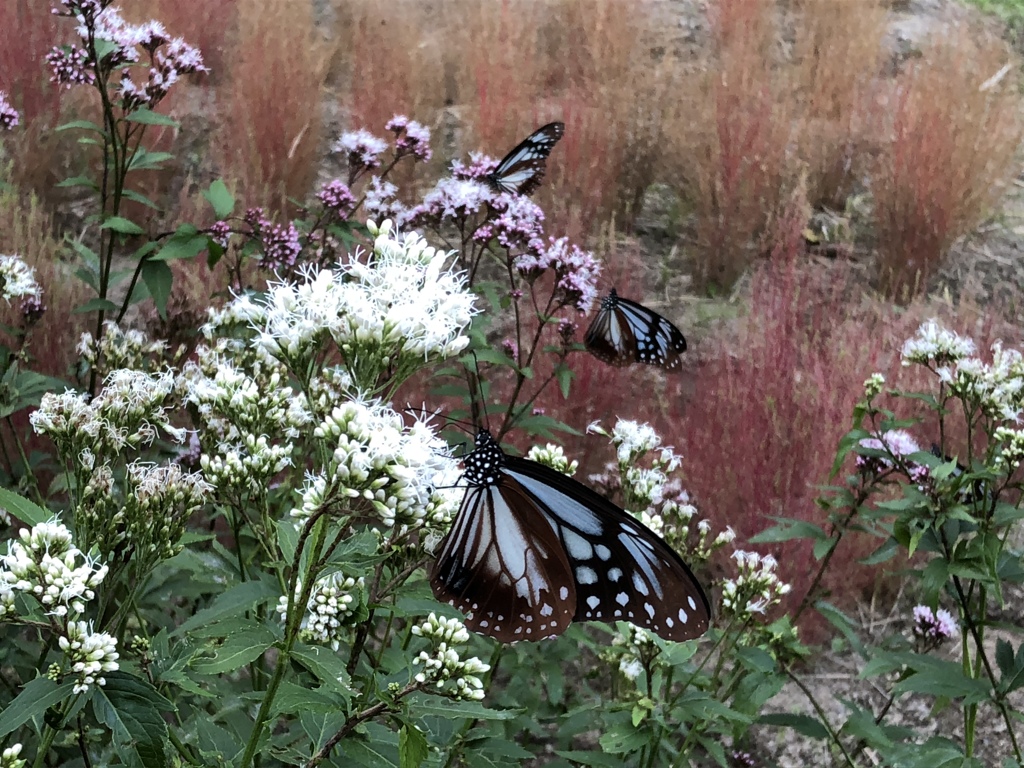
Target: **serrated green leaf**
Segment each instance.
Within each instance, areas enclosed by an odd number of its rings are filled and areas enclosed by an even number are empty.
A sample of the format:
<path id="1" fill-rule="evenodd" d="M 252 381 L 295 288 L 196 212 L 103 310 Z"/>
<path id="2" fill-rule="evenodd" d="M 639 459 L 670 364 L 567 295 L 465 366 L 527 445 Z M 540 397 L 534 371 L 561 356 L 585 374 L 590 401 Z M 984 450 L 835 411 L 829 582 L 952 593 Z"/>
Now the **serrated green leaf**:
<path id="1" fill-rule="evenodd" d="M 600 736 L 599 744 L 606 753 L 615 754 L 627 754 L 636 752 L 647 745 L 649 739 L 647 735 L 633 727 L 630 722 L 617 724 Z"/>
<path id="2" fill-rule="evenodd" d="M 230 618 L 243 616 L 254 609 L 259 604 L 278 597 L 278 592 L 266 581 L 248 581 L 234 586 L 221 593 L 208 607 L 199 611 L 171 632 L 171 637 L 180 636 L 197 627 L 218 623 Z"/>
<path id="3" fill-rule="evenodd" d="M 23 686 L 20 692 L 0 713 L 0 740 L 31 719 L 44 714 L 49 708 L 58 704 L 73 695 L 74 682 L 59 684 L 45 677 L 38 677 Z"/>
<path id="4" fill-rule="evenodd" d="M 760 532 L 750 539 L 750 543 L 777 543 L 797 539 L 830 540 L 828 536 L 823 529 L 816 525 L 807 521 L 790 518 L 771 516 L 773 520 L 778 524 Z"/>
<path id="5" fill-rule="evenodd" d="M 439 701 L 436 697 L 418 694 L 409 697 L 410 710 L 420 716 L 432 716 L 451 719 L 500 720 L 511 720 L 517 715 L 517 710 L 503 710 L 491 709 L 477 702 L 469 701 Z"/>
<path id="6" fill-rule="evenodd" d="M 144 234 L 144 230 L 136 223 L 126 218 L 119 216 L 111 216 L 101 224 L 101 229 L 108 229 L 121 234 L 130 235 L 140 235 Z"/>
<path id="7" fill-rule="evenodd" d="M 18 494 L 0 486 L 0 509 L 4 509 L 27 526 L 33 526 L 47 521 L 55 517 L 54 513 L 37 505 L 33 502 Z"/>
<path id="8" fill-rule="evenodd" d="M 899 548 L 898 544 L 894 538 L 890 537 L 879 547 L 872 553 L 858 562 L 867 565 L 876 565 L 888 561 L 897 553 Z"/>
<path id="9" fill-rule="evenodd" d="M 190 225 L 183 225 L 169 238 L 163 243 L 154 259 L 162 261 L 193 258 L 207 248 L 209 240 L 207 236 L 199 233 Z"/>
<path id="10" fill-rule="evenodd" d="M 305 712 L 336 713 L 347 709 L 347 704 L 341 701 L 341 697 L 335 694 L 327 692 L 324 688 L 311 688 L 288 681 L 284 681 L 280 687 L 274 699 L 271 716 L 275 717 L 282 714 L 298 714 Z"/>
<path id="11" fill-rule="evenodd" d="M 173 709 L 173 705 L 156 691 L 148 682 L 123 672 L 114 672 L 106 674 L 106 686 L 96 686 L 92 701 L 94 711 L 98 720 L 110 729 L 113 746 L 126 765 L 141 765 L 147 768 L 164 768 L 167 763 L 164 746 L 168 738 L 168 729 L 158 705 L 167 710 Z"/>
<path id="12" fill-rule="evenodd" d="M 429 748 L 426 738 L 422 732 L 414 726 L 405 723 L 399 733 L 399 761 L 401 768 L 419 768 L 429 754 Z"/>
<path id="13" fill-rule="evenodd" d="M 204 197 L 211 205 L 217 218 L 222 220 L 230 216 L 233 211 L 235 202 L 233 197 L 222 180 L 218 179 L 211 183 L 210 187 L 202 193 Z"/>
<path id="14" fill-rule="evenodd" d="M 153 299 L 159 315 L 162 319 L 166 319 L 166 307 L 171 291 L 173 280 L 173 275 L 169 266 L 163 261 L 147 259 L 142 265 L 141 274 L 144 283 Z"/>
<path id="15" fill-rule="evenodd" d="M 213 655 L 193 661 L 192 668 L 198 675 L 215 675 L 234 671 L 260 658 L 266 650 L 274 644 L 276 638 L 269 628 L 252 622 L 245 631 L 239 631 L 226 638 L 222 644 L 213 650 Z"/>
<path id="16" fill-rule="evenodd" d="M 760 724 L 790 728 L 803 735 L 814 739 L 823 740 L 829 737 L 828 731 L 819 720 L 806 714 L 792 713 L 768 713 L 760 716 L 757 721 Z"/>

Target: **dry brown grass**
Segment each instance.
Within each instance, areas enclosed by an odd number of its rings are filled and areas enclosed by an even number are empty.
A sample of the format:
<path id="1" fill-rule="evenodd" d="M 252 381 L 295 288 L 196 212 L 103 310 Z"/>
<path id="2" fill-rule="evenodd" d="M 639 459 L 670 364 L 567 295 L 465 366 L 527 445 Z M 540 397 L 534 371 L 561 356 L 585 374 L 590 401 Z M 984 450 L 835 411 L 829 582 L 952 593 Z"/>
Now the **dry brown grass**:
<path id="1" fill-rule="evenodd" d="M 238 179 L 245 206 L 261 204 L 281 209 L 287 197 L 305 198 L 315 177 L 323 150 L 321 117 L 325 83 L 333 45 L 324 41 L 315 23 L 312 0 L 238 0 L 238 31 L 227 56 L 227 75 L 218 92 L 219 127 L 214 141 L 224 177 Z"/>
<path id="2" fill-rule="evenodd" d="M 875 130 L 882 139 L 882 149 L 871 175 L 882 286 L 890 296 L 903 297 L 917 290 L 958 238 L 975 228 L 993 209 L 1018 167 L 1013 161 L 1021 139 L 1020 100 L 1014 57 L 1000 40 L 968 29 L 958 29 L 934 43 L 892 83 L 887 96 L 880 105 Z M 1011 65 L 997 84 L 985 84 L 1007 64 Z"/>

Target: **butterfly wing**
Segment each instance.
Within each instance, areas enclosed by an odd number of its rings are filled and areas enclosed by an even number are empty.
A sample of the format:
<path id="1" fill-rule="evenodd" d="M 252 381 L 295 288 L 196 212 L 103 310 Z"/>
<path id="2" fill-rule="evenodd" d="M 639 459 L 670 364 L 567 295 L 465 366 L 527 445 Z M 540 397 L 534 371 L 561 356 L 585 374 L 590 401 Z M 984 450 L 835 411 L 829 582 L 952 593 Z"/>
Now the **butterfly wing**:
<path id="1" fill-rule="evenodd" d="M 618 296 L 613 292 L 602 301 L 600 309 L 585 336 L 585 343 L 589 351 L 597 358 L 612 365 L 621 367 L 636 362 L 657 366 L 669 372 L 680 370 L 681 362 L 680 354 L 687 349 L 685 337 L 671 322 L 659 314 L 640 304 Z"/>
<path id="2" fill-rule="evenodd" d="M 546 171 L 546 160 L 552 149 L 564 132 L 564 124 L 560 122 L 553 122 L 542 127 L 523 140 L 504 157 L 494 171 L 485 177 L 497 191 L 529 196 L 539 185 Z"/>
<path id="3" fill-rule="evenodd" d="M 561 634 L 572 620 L 577 602 L 572 572 L 560 539 L 532 497 L 513 478 L 503 477 L 495 484 L 470 486 L 451 530 L 442 543 L 430 575 L 431 586 L 437 599 L 451 604 L 464 613 L 467 628 L 504 642 L 528 639 L 535 640 Z"/>
<path id="4" fill-rule="evenodd" d="M 566 553 L 576 594 L 574 620 L 627 621 L 650 630 L 667 640 L 680 641 L 700 636 L 709 628 L 711 610 L 706 595 L 693 574 L 676 552 L 652 531 L 599 494 L 574 480 L 535 462 L 506 456 L 505 474 L 516 481 L 545 515 Z"/>

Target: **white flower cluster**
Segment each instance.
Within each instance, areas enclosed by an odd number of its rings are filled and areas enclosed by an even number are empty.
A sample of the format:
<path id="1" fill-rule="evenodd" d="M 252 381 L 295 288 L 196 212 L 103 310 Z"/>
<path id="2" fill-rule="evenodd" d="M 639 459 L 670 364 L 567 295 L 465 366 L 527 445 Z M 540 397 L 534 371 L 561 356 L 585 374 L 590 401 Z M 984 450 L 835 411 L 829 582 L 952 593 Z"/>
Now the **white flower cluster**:
<path id="1" fill-rule="evenodd" d="M 941 381 L 947 384 L 951 393 L 980 408 L 987 417 L 1019 422 L 1024 398 L 1024 359 L 1017 350 L 1003 348 L 999 341 L 992 346 L 993 359 L 991 363 L 986 363 L 978 358 L 967 358 L 959 360 L 955 365 L 939 367 L 936 371 Z"/>
<path id="2" fill-rule="evenodd" d="M 64 460 L 77 462 L 87 471 L 96 465 L 97 456 L 117 455 L 126 449 L 149 445 L 157 438 L 159 428 L 177 442 L 183 442 L 186 431 L 172 425 L 165 405 L 173 390 L 175 377 L 168 371 L 157 374 L 148 374 L 141 371 L 121 369 L 109 373 L 101 392 L 90 401 L 87 395 L 68 390 L 61 394 L 48 393 L 43 396 L 39 408 L 31 414 L 30 421 L 37 434 L 50 436 Z"/>
<path id="3" fill-rule="evenodd" d="M 26 764 L 26 760 L 18 758 L 23 748 L 22 744 L 17 743 L 5 749 L 0 753 L 0 768 L 23 768 Z"/>
<path id="4" fill-rule="evenodd" d="M 975 354 L 976 349 L 973 340 L 947 330 L 932 319 L 922 324 L 914 337 L 905 342 L 902 349 L 902 365 L 907 366 L 913 363 L 925 365 L 935 364 L 940 366 L 955 362 Z"/>
<path id="5" fill-rule="evenodd" d="M 463 334 L 475 313 L 474 298 L 462 274 L 452 269 L 449 254 L 430 247 L 417 233 L 402 235 L 392 232 L 392 223 L 386 220 L 379 228 L 371 221 L 367 226 L 375 237 L 372 253 L 363 260 L 357 254 L 333 270 L 310 268 L 301 273 L 299 281 L 270 284 L 264 303 L 264 311 L 255 324 L 259 345 L 269 354 L 290 365 L 295 370 L 305 370 L 330 336 L 343 353 L 345 367 L 358 385 L 367 390 L 374 388 L 380 375 L 395 366 L 403 370 L 414 370 L 427 360 L 450 357 L 465 349 L 469 339 Z"/>
<path id="6" fill-rule="evenodd" d="M 300 638 L 306 643 L 330 645 L 333 650 L 338 651 L 343 636 L 340 628 L 356 615 L 361 603 L 361 598 L 365 585 L 364 579 L 348 577 L 339 572 L 319 579 L 311 592 L 300 627 Z M 289 603 L 287 596 L 280 596 L 277 610 L 283 622 L 286 618 Z M 301 597 L 302 587 L 301 582 L 296 583 L 296 600 Z"/>
<path id="7" fill-rule="evenodd" d="M 463 660 L 454 646 L 468 643 L 469 634 L 462 622 L 454 618 L 438 617 L 433 612 L 423 623 L 412 627 L 412 633 L 431 642 L 433 652 L 421 651 L 413 661 L 414 666 L 424 666 L 422 671 L 415 674 L 414 680 L 421 684 L 432 683 L 445 694 L 455 699 L 481 700 L 484 696 L 483 684 L 479 676 L 487 672 L 491 667 L 474 657 Z"/>
<path id="8" fill-rule="evenodd" d="M 610 659 L 617 656 L 619 672 L 630 681 L 636 681 L 644 671 L 646 666 L 650 664 L 660 653 L 660 649 L 657 644 L 652 633 L 641 627 L 630 624 L 625 635 L 618 633 L 613 637 L 612 645 L 616 652 L 609 655 Z"/>
<path id="9" fill-rule="evenodd" d="M 447 447 L 425 420 L 415 419 L 410 427 L 405 426 L 402 416 L 378 401 L 352 400 L 336 407 L 314 432 L 315 436 L 334 448 L 325 482 L 315 481 L 308 484 L 301 508 L 291 514 L 301 522 L 319 506 L 325 496 L 341 495 L 368 500 L 387 526 L 446 526 L 454 515 L 458 497 L 454 490 L 459 474 L 456 462 L 449 456 Z"/>
<path id="10" fill-rule="evenodd" d="M 14 612 L 14 594 L 20 592 L 34 595 L 48 615 L 61 617 L 84 612 L 86 603 L 95 597 L 94 591 L 107 575 L 108 567 L 91 559 L 74 546 L 70 531 L 61 523 L 55 519 L 36 525 L 30 530 L 22 529 L 19 534 L 20 540 L 9 541 L 7 555 L 0 555 L 0 619 Z"/>
<path id="11" fill-rule="evenodd" d="M 1002 471 L 1007 474 L 1012 473 L 1024 460 L 1024 430 L 1014 429 L 999 426 L 994 433 L 994 440 L 1000 444 L 1000 448 L 993 461 L 994 468 Z"/>
<path id="12" fill-rule="evenodd" d="M 624 465 L 631 464 L 642 455 L 661 446 L 661 438 L 649 424 L 619 418 L 610 433 L 597 422 L 590 424 L 587 429 L 588 433 L 599 434 L 610 439 L 616 448 L 619 464 Z"/>
<path id="13" fill-rule="evenodd" d="M 790 585 L 781 581 L 776 574 L 777 561 L 770 555 L 763 556 L 758 553 L 737 550 L 732 554 L 737 563 L 737 576 L 733 579 L 727 579 L 723 582 L 721 607 L 723 615 L 742 621 L 749 619 L 755 613 L 763 614 L 770 607 L 780 602 L 781 598 L 790 591 Z"/>
<path id="14" fill-rule="evenodd" d="M 579 464 L 577 460 L 569 460 L 562 447 L 549 442 L 545 447 L 533 446 L 527 454 L 526 458 L 546 466 L 568 476 L 573 476 L 578 468 Z"/>
<path id="15" fill-rule="evenodd" d="M 109 540 L 121 533 L 126 534 L 134 548 L 136 556 L 146 555 L 161 559 L 172 557 L 180 551 L 179 541 L 184 533 L 185 524 L 191 515 L 208 500 L 213 487 L 199 474 L 186 472 L 177 464 L 171 463 L 160 465 L 142 462 L 133 462 L 127 466 L 125 514 L 126 522 L 120 531 L 111 531 L 103 543 L 104 552 L 113 548 Z"/>
<path id="16" fill-rule="evenodd" d="M 200 459 L 200 465 L 206 480 L 222 494 L 232 494 L 253 492 L 258 494 L 265 491 L 271 478 L 292 464 L 293 443 L 274 444 L 264 435 L 256 436 L 248 433 L 241 440 L 240 445 L 221 444 L 216 454 L 203 453 Z"/>
<path id="17" fill-rule="evenodd" d="M 104 372 L 122 368 L 136 370 L 155 371 L 166 349 L 166 341 L 150 341 L 142 331 L 131 329 L 124 331 L 116 322 L 108 320 L 104 324 L 102 337 L 98 343 L 90 332 L 83 333 L 77 348 L 79 355 L 91 366 L 100 365 Z"/>
<path id="18" fill-rule="evenodd" d="M 0 296 L 10 304 L 11 299 L 32 298 L 40 298 L 41 290 L 35 278 L 34 269 L 27 264 L 18 256 L 0 254 Z"/>
<path id="19" fill-rule="evenodd" d="M 68 624 L 66 636 L 59 639 L 59 644 L 78 679 L 73 693 L 84 693 L 94 684 L 105 685 L 105 679 L 100 675 L 104 672 L 116 671 L 119 667 L 117 660 L 119 655 L 116 649 L 116 640 L 111 634 L 100 632 L 93 632 L 91 624 L 84 621 L 73 621 Z"/>
<path id="20" fill-rule="evenodd" d="M 866 399 L 870 401 L 880 393 L 884 387 L 885 381 L 883 374 L 876 372 L 871 375 L 864 383 L 865 395 Z"/>

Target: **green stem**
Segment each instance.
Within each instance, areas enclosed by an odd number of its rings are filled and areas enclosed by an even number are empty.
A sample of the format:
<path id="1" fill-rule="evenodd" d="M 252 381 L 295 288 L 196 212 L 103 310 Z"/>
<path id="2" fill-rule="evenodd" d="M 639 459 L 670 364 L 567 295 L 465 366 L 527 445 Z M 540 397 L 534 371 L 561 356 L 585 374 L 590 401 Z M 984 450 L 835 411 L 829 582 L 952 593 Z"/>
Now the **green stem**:
<path id="1" fill-rule="evenodd" d="M 832 727 L 824 710 L 818 702 L 810 690 L 795 674 L 788 666 L 785 671 L 790 680 L 802 691 L 815 711 L 820 721 L 827 731 L 831 740 L 836 744 L 845 759 L 847 765 L 851 768 L 857 768 L 857 764 L 853 759 L 842 742 L 839 736 Z"/>

